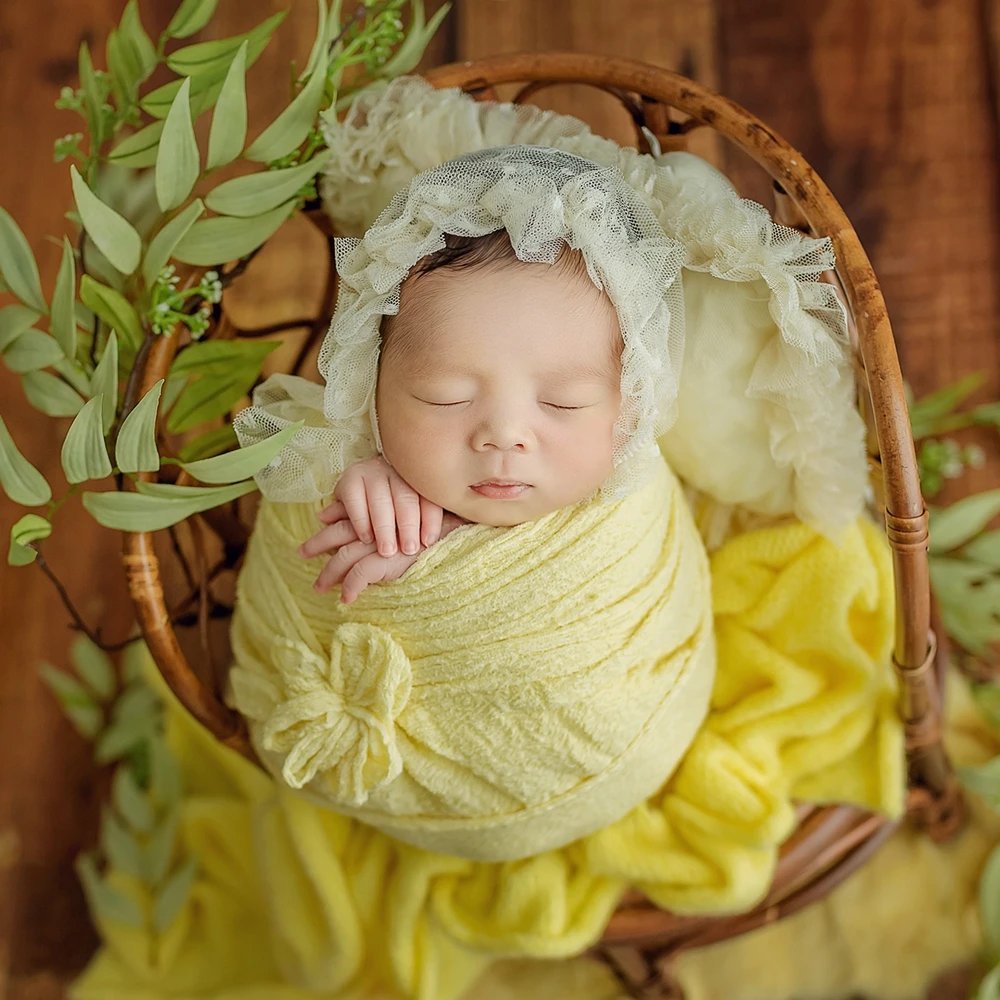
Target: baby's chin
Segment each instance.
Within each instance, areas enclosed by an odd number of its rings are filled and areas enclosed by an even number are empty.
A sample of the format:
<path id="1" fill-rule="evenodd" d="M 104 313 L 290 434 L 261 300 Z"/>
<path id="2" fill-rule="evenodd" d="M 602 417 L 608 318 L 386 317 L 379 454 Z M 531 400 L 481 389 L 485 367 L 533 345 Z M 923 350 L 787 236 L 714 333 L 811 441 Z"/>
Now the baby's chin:
<path id="1" fill-rule="evenodd" d="M 585 498 L 563 498 L 558 501 L 535 494 L 534 487 L 528 493 L 512 499 L 494 499 L 475 494 L 470 491 L 470 496 L 455 502 L 453 506 L 441 505 L 469 522 L 498 527 L 511 527 L 540 519 L 555 511 L 574 504 Z"/>

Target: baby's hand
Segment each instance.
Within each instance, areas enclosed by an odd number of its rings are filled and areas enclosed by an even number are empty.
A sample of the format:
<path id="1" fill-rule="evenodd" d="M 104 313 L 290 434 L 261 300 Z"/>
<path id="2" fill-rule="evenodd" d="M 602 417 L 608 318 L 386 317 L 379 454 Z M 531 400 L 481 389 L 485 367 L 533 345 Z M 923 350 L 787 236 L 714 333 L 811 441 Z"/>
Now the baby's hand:
<path id="1" fill-rule="evenodd" d="M 378 554 L 389 558 L 397 553 L 397 527 L 399 536 L 399 547 L 404 555 L 416 555 L 422 543 L 426 548 L 440 538 L 443 513 L 442 508 L 423 497 L 401 478 L 382 456 L 354 463 L 343 472 L 334 490 L 335 502 L 321 512 L 320 519 L 331 526 L 347 516 L 354 528 L 357 538 L 364 543 L 376 542 Z"/>
<path id="2" fill-rule="evenodd" d="M 316 593 L 324 593 L 341 583 L 341 602 L 350 605 L 369 584 L 399 579 L 416 561 L 420 554 L 409 555 L 400 553 L 388 557 L 380 555 L 374 542 L 365 542 L 359 539 L 352 523 L 345 517 L 323 528 L 299 547 L 301 557 L 310 558 L 336 550 L 313 584 Z M 466 521 L 450 513 L 443 513 L 440 535 L 441 539 Z"/>

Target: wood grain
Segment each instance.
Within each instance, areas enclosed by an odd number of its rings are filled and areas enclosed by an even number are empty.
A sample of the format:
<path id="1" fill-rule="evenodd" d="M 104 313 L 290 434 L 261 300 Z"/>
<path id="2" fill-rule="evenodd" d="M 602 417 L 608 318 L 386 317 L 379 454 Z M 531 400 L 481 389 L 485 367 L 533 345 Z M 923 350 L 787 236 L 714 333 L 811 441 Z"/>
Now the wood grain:
<path id="1" fill-rule="evenodd" d="M 427 57 L 433 63 L 503 52 L 558 48 L 629 56 L 673 68 L 723 92 L 762 118 L 804 153 L 837 195 L 860 234 L 884 288 L 904 370 L 918 394 L 975 370 L 988 370 L 990 380 L 977 399 L 1000 396 L 1000 305 L 998 297 L 998 0 L 829 0 L 822 4 L 798 4 L 790 0 L 545 0 L 459 0 Z M 0 999 L 57 998 L 96 943 L 70 866 L 77 852 L 94 840 L 97 774 L 88 762 L 85 745 L 63 719 L 35 672 L 39 660 L 66 663 L 66 616 L 46 580 L 33 568 L 15 571 L 2 566 L 0 578 Z M 73 115 L 52 108 L 60 86 L 75 82 L 77 45 L 85 37 L 101 52 L 107 30 L 120 14 L 121 0 L 37 0 L 0 5 L 0 202 L 15 215 L 38 256 L 45 290 L 51 292 L 60 252 L 44 235 L 61 233 L 70 197 L 66 165 L 51 163 L 51 140 L 77 128 Z M 117 541 L 70 504 L 59 516 L 59 536 L 74 541 L 52 559 L 87 618 L 117 636 L 129 623 Z M 307 311 L 323 282 L 312 265 L 313 231 L 289 225 L 241 291 L 237 306 L 249 326 L 278 321 Z M 262 126 L 284 105 L 289 59 L 306 57 L 314 28 L 314 4 L 297 0 L 271 47 L 250 73 L 251 120 Z M 26 405 L 16 378 L 1 371 L 0 410 L 17 442 L 54 483 L 60 480 L 58 454 L 65 428 L 39 416 Z M 587 117 L 598 131 L 624 139 L 628 122 L 610 101 L 566 90 L 547 93 L 538 103 Z M 243 31 L 283 6 L 273 0 L 222 4 L 207 39 Z M 710 141 L 694 149 L 724 164 L 745 193 L 768 203 L 767 189 L 748 162 Z M 164 26 L 175 4 L 157 0 L 141 4 L 151 34 Z M 995 459 L 961 487 L 965 490 L 1000 485 L 1000 466 Z M 0 538 L 21 512 L 0 500 Z M 996 453 L 996 434 L 975 436 Z"/>

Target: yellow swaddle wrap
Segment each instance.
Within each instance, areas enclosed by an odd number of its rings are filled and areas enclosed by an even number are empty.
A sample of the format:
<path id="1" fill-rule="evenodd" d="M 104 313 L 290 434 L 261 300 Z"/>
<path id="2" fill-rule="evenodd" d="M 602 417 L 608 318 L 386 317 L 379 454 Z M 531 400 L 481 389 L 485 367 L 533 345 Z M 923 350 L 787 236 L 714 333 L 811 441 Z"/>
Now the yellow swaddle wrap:
<path id="1" fill-rule="evenodd" d="M 316 505 L 263 502 L 241 574 L 233 630 L 232 702 L 250 720 L 252 738 L 265 764 L 285 782 L 410 844 L 445 854 L 490 861 L 522 858 L 562 846 L 614 822 L 663 786 L 705 718 L 715 667 L 708 560 L 677 480 L 658 455 L 648 485 L 612 503 L 592 499 L 511 528 L 466 524 L 432 547 L 398 581 L 370 588 L 350 607 L 311 589 L 318 565 L 299 558 L 296 546 L 315 530 Z"/>

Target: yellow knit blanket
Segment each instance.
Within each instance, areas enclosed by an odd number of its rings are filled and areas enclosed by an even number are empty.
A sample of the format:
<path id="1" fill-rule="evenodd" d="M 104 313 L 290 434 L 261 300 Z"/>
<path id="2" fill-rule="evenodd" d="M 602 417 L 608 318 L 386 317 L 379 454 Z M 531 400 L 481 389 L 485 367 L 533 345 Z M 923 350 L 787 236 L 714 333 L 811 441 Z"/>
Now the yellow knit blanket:
<path id="1" fill-rule="evenodd" d="M 341 605 L 337 594 L 317 595 L 311 585 L 323 560 L 302 561 L 296 547 L 317 528 L 316 505 L 263 502 L 240 577 L 233 626 L 232 701 L 251 722 L 251 734 L 263 760 L 284 782 L 417 847 L 485 862 L 513 860 L 561 847 L 614 822 L 658 790 L 671 774 L 706 716 L 715 667 L 708 558 L 676 478 L 658 454 L 648 462 L 645 484 L 612 503 L 593 498 L 510 529 L 466 524 L 427 551 L 398 581 L 371 587 L 352 605 Z"/>
<path id="2" fill-rule="evenodd" d="M 902 807 L 904 785 L 901 729 L 894 712 L 895 687 L 889 664 L 892 630 L 892 589 L 888 547 L 875 526 L 860 521 L 837 547 L 798 524 L 735 537 L 712 558 L 719 665 L 709 717 L 667 788 L 612 826 L 566 848 L 517 862 L 485 864 L 430 853 L 401 843 L 358 821 L 313 804 L 220 746 L 175 706 L 170 710 L 171 742 L 181 760 L 185 785 L 181 830 L 182 850 L 198 857 L 200 869 L 191 898 L 173 924 L 158 939 L 99 917 L 105 947 L 73 993 L 76 1000 L 213 997 L 217 1000 L 406 997 L 421 1000 L 457 1000 L 495 958 L 506 955 L 551 957 L 575 954 L 596 940 L 626 885 L 634 882 L 665 908 L 704 912 L 745 909 L 759 900 L 770 882 L 779 843 L 793 826 L 791 798 L 849 800 L 896 815 Z M 149 890 L 122 872 L 112 872 L 113 883 L 149 907 Z"/>

